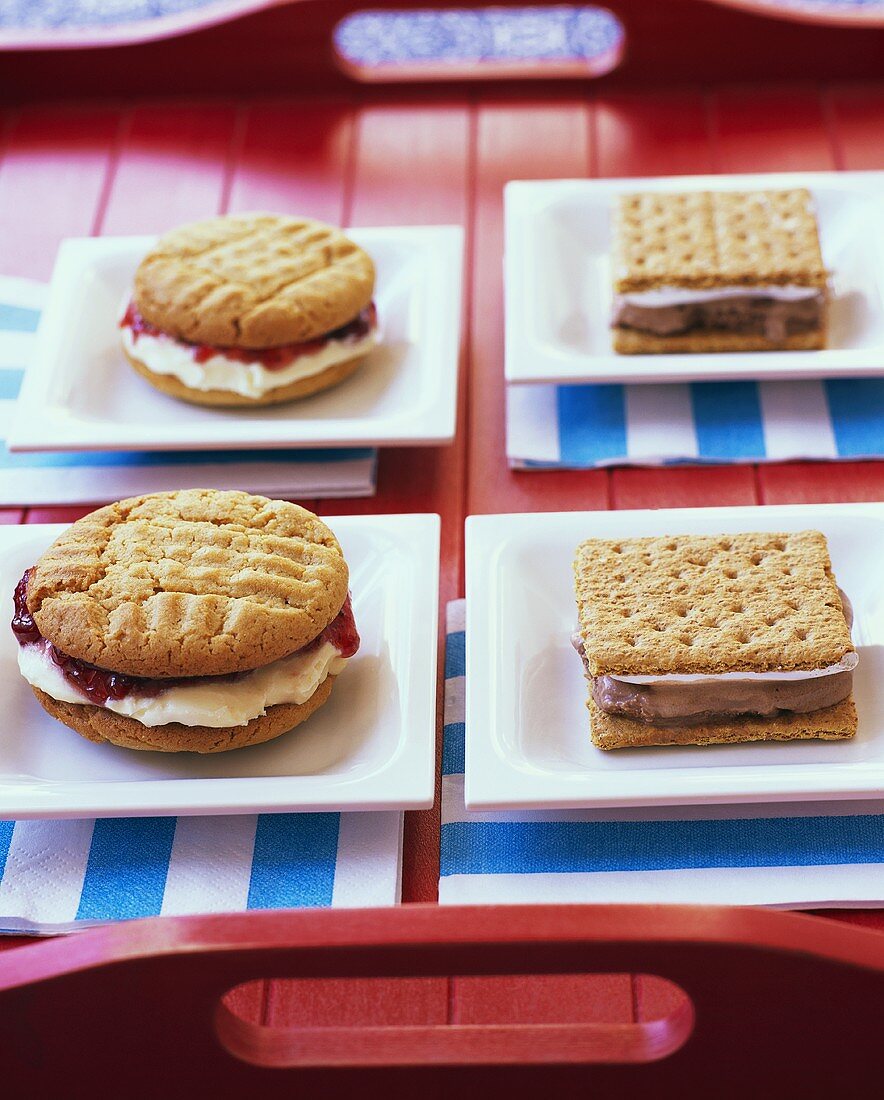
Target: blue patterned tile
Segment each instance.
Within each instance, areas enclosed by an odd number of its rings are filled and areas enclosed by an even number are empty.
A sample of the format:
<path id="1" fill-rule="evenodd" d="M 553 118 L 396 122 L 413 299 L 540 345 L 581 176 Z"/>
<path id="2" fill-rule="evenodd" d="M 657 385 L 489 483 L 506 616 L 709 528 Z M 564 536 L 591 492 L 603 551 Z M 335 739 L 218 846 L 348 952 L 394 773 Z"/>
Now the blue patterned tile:
<path id="1" fill-rule="evenodd" d="M 343 23 L 337 43 L 344 54 L 364 65 L 402 61 L 594 57 L 616 45 L 622 30 L 618 22 L 606 11 L 587 6 L 498 8 L 376 13 L 357 13 Z M 68 29 L 129 24 L 206 7 L 215 0 L 0 0 L 0 29 Z M 834 11 L 880 11 L 884 18 L 884 0 L 765 0 L 772 13 L 778 8 L 817 14 Z"/>
<path id="2" fill-rule="evenodd" d="M 372 12 L 356 13 L 344 21 L 337 31 L 336 44 L 341 54 L 351 61 L 367 66 L 406 62 L 547 59 L 592 58 L 609 51 L 620 43 L 623 33 L 621 24 L 610 12 L 594 7 L 563 7 L 545 8 L 531 6 L 511 9 L 496 8 L 400 12 Z"/>

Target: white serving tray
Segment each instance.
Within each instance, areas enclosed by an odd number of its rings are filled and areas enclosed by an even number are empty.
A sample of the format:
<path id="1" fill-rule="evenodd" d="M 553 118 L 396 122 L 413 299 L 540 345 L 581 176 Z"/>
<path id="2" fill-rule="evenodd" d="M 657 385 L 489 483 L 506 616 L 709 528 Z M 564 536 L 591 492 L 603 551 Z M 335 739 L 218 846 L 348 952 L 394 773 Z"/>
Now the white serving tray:
<path id="1" fill-rule="evenodd" d="M 336 516 L 330 522 L 349 563 L 355 617 L 363 644 L 341 674 L 328 702 L 301 726 L 275 740 L 249 748 L 209 755 L 145 752 L 91 743 L 46 714 L 17 670 L 17 642 L 8 627 L 0 632 L 0 818 L 223 814 L 275 811 L 337 811 L 410 809 L 431 807 L 434 796 L 439 523 L 438 515 Z M 58 525 L 0 526 L 0 586 L 11 614 L 13 589 L 19 577 L 65 527 Z"/>
<path id="2" fill-rule="evenodd" d="M 161 394 L 132 370 L 121 351 L 118 319 L 138 264 L 155 239 L 149 236 L 66 240 L 60 248 L 38 332 L 34 359 L 27 368 L 8 445 L 12 451 L 294 448 L 444 444 L 453 440 L 456 416 L 463 249 L 463 229 L 454 226 L 354 229 L 347 232 L 373 256 L 377 270 L 376 299 L 382 338 L 365 363 L 350 379 L 313 397 L 276 406 L 243 409 L 201 408 Z"/>
<path id="3" fill-rule="evenodd" d="M 505 189 L 505 270 L 506 380 L 513 383 L 645 383 L 796 379 L 883 375 L 884 371 L 884 171 L 763 174 L 510 182 Z M 826 350 L 699 354 L 617 355 L 613 350 L 609 324 L 612 296 L 610 259 L 612 210 L 618 194 L 643 191 L 749 190 L 808 187 L 816 200 L 823 258 L 832 275 L 829 346 Z"/>
<path id="4" fill-rule="evenodd" d="M 469 810 L 702 804 L 884 797 L 884 598 L 880 563 L 884 542 L 884 503 L 470 516 L 466 529 L 466 757 L 465 802 Z M 853 637 L 861 658 L 853 682 L 859 718 L 859 733 L 851 741 L 766 743 L 701 747 L 667 747 L 602 751 L 592 746 L 586 704 L 588 689 L 581 661 L 569 642 L 577 616 L 573 587 L 572 563 L 576 546 L 586 538 L 820 529 L 827 537 L 835 576 L 855 608 Z"/>

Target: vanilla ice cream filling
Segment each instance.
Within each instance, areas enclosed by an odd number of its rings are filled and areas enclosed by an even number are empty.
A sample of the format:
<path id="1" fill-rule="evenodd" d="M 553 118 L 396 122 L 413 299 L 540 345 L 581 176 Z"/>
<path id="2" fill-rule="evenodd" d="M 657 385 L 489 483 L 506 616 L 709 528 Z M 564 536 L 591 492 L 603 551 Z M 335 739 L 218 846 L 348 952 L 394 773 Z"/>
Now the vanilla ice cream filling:
<path id="1" fill-rule="evenodd" d="M 122 329 L 122 342 L 127 353 L 138 360 L 153 373 L 176 378 L 189 388 L 198 391 L 225 391 L 249 398 L 258 398 L 272 390 L 316 375 L 340 363 L 368 354 L 379 340 L 377 327 L 361 338 L 329 339 L 318 351 L 298 356 L 288 366 L 269 371 L 260 361 L 246 362 L 229 358 L 220 350 L 204 362 L 194 360 L 193 347 L 168 335 L 155 336 L 144 332 L 135 333 L 126 325 Z"/>
<path id="2" fill-rule="evenodd" d="M 666 286 L 639 291 L 622 293 L 616 296 L 620 302 L 647 308 L 657 308 L 723 301 L 732 298 L 756 298 L 790 302 L 817 298 L 823 293 L 819 287 L 798 285 L 753 285 L 747 286 L 736 285 L 702 288 L 693 288 L 673 286 Z"/>
<path id="3" fill-rule="evenodd" d="M 700 686 L 721 684 L 725 685 L 739 680 L 762 685 L 783 681 L 790 682 L 824 677 L 852 671 L 856 668 L 859 658 L 857 653 L 852 651 L 845 654 L 837 663 L 819 669 L 759 672 L 739 671 L 716 674 L 663 674 L 642 676 L 638 675 L 606 674 L 612 679 L 622 683 L 646 686 L 683 684 Z"/>
<path id="4" fill-rule="evenodd" d="M 328 677 L 338 675 L 348 662 L 333 644 L 327 643 L 297 652 L 256 670 L 227 677 L 198 678 L 194 683 L 178 682 L 154 695 L 140 695 L 134 691 L 121 699 L 108 699 L 103 705 L 104 709 L 132 718 L 146 726 L 159 726 L 171 723 L 216 728 L 229 728 L 239 726 L 264 715 L 269 707 L 289 703 L 302 704 L 308 701 Z M 37 643 L 18 647 L 18 660 L 20 671 L 27 682 L 59 702 L 89 704 L 89 700 L 68 681 L 53 660 L 44 644 Z"/>

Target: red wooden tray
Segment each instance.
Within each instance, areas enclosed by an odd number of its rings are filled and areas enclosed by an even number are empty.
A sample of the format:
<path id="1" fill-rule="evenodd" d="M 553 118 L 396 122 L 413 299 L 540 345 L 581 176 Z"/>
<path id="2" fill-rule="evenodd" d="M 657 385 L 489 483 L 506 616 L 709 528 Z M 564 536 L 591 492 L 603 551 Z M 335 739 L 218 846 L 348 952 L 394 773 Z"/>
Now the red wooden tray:
<path id="1" fill-rule="evenodd" d="M 884 499 L 884 466 L 872 462 L 513 474 L 503 459 L 502 184 L 510 178 L 883 167 L 884 80 L 857 79 L 880 74 L 877 32 L 794 29 L 690 0 L 617 2 L 632 36 L 629 68 L 598 84 L 367 90 L 345 82 L 322 53 L 331 21 L 354 4 L 305 2 L 167 45 L 46 56 L 34 53 L 0 59 L 8 106 L 0 117 L 0 253 L 4 273 L 47 278 L 58 241 L 71 234 L 152 232 L 210 212 L 266 208 L 303 213 L 347 224 L 464 223 L 468 235 L 459 430 L 454 447 L 382 453 L 377 498 L 321 505 L 325 513 L 438 510 L 443 518 L 442 600 L 462 594 L 462 521 L 469 512 L 645 507 Z M 244 1019 L 274 1026 L 339 1020 L 342 1004 L 355 1022 L 428 1024 L 517 1018 L 561 1022 L 562 1005 L 578 1018 L 624 1024 L 666 1016 L 673 996 L 661 983 L 618 975 L 537 979 L 431 976 L 470 973 L 475 955 L 445 949 L 443 966 L 428 946 L 419 950 L 407 994 L 394 981 L 366 990 L 349 982 L 263 982 L 240 991 L 230 1000 Z M 157 948 L 156 936 L 241 937 L 245 943 L 289 928 L 293 941 L 360 929 L 361 974 L 379 959 L 369 937 L 404 932 L 428 944 L 461 944 L 455 933 L 496 937 L 515 925 L 508 914 L 414 914 L 367 917 L 317 913 L 201 922 L 123 927 L 11 956 L 20 978 L 35 980 L 45 967 L 93 955 L 104 974 L 118 970 L 106 952 Z M 792 998 L 792 967 L 810 943 L 799 939 L 772 971 L 782 983 L 783 1011 L 769 1012 L 768 956 L 730 945 L 724 1000 L 734 1029 L 724 1080 L 736 1080 L 754 1060 L 743 1055 L 752 1041 L 760 1059 L 774 1056 L 755 1020 L 763 1006 L 769 1034 L 787 1034 L 777 1062 L 798 1072 L 829 1048 L 814 1034 L 798 1057 L 783 1012 L 807 1022 L 811 975 L 824 984 L 826 1018 L 845 1039 L 844 1069 L 868 1037 L 864 1022 L 831 996 L 847 996 L 842 964 L 809 966 Z M 13 1056 L 38 1073 L 44 1035 L 70 1025 L 73 1036 L 97 987 L 91 970 L 83 978 L 53 979 L 39 993 L 0 997 L 0 1070 Z M 138 1022 L 147 1059 L 117 1060 L 120 1009 L 90 1010 L 95 1057 L 109 1067 L 157 1072 L 159 1044 L 173 1041 L 190 978 L 188 951 L 136 978 L 166 999 L 141 1014 L 133 991 L 124 1018 Z M 432 902 L 438 878 L 438 810 L 406 816 L 403 897 L 406 902 Z M 655 914 L 642 913 L 633 927 L 664 935 L 653 956 L 621 951 L 592 953 L 592 968 L 664 970 L 674 921 L 710 920 L 696 936 L 704 942 L 721 915 L 680 915 L 657 927 Z M 771 927 L 809 927 L 797 917 L 743 913 L 725 918 L 748 941 L 762 942 Z M 526 937 L 538 951 L 571 916 L 540 909 L 531 912 Z M 819 922 L 827 945 L 869 944 L 868 962 L 880 948 L 859 930 Z M 37 509 L 2 513 L 4 522 L 68 521 L 85 509 Z M 283 973 L 283 951 L 254 966 L 218 971 L 229 981 Z M 170 1063 L 190 1083 L 188 1053 L 176 1047 Z M 571 945 L 560 969 L 582 969 L 582 948 Z M 844 920 L 882 928 L 878 914 L 844 914 Z M 200 91 L 200 98 L 158 99 L 177 87 Z M 70 90 L 118 98 L 74 102 Z M 344 948 L 325 974 L 343 973 Z M 592 1081 L 620 1080 L 597 1066 Z M 262 1089 L 283 1088 L 264 1070 Z M 543 969 L 541 956 L 531 953 L 526 968 Z M 227 1059 L 217 1060 L 231 1074 L 245 1072 Z M 124 965 L 133 983 L 141 963 Z M 518 973 L 511 943 L 506 967 Z M 813 81 L 778 78 L 813 72 Z"/>
<path id="2" fill-rule="evenodd" d="M 396 910 L 272 913 L 243 916 L 155 919 L 7 952 L 0 959 L 0 1046 L 6 1095 L 69 1095 L 72 1081 L 78 1095 L 239 1095 L 284 1096 L 296 1087 L 327 1095 L 400 1095 L 419 1087 L 421 1095 L 444 1097 L 457 1087 L 491 1085 L 516 1097 L 535 1095 L 538 1086 L 603 1089 L 601 1095 L 675 1095 L 688 1087 L 714 1087 L 716 1096 L 857 1095 L 879 1068 L 880 1006 L 884 988 L 884 936 L 809 917 L 747 909 L 675 907 L 581 906 L 443 908 L 430 906 Z M 656 975 L 668 998 L 657 1014 L 635 1006 L 623 1020 L 597 1020 L 566 994 L 555 1006 L 501 1001 L 493 1011 L 466 996 L 436 1018 L 422 1011 L 419 989 L 457 973 L 459 983 L 510 982 L 515 974 L 547 991 L 567 975 L 629 970 Z M 339 994 L 335 1013 L 318 1001 L 281 1027 L 273 1019 L 243 1020 L 221 999 L 230 988 L 268 974 L 297 979 L 295 986 L 331 986 Z M 398 1019 L 352 1004 L 354 990 L 370 997 L 372 978 L 400 988 Z"/>

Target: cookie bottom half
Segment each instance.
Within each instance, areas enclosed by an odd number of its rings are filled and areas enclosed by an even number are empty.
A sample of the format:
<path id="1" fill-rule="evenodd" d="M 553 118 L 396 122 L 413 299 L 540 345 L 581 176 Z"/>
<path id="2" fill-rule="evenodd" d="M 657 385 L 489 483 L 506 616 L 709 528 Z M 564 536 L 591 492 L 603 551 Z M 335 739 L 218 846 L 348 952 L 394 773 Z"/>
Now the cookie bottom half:
<path id="1" fill-rule="evenodd" d="M 218 753 L 255 745 L 278 737 L 305 721 L 326 702 L 330 695 L 335 677 L 330 675 L 317 689 L 313 696 L 303 704 L 288 703 L 271 706 L 264 715 L 237 727 L 218 728 L 170 723 L 157 726 L 147 726 L 130 717 L 90 704 L 75 704 L 58 701 L 37 688 L 32 687 L 35 696 L 49 714 L 90 741 L 97 743 L 108 743 L 129 749 L 166 752 Z"/>
<path id="2" fill-rule="evenodd" d="M 259 397 L 253 398 L 229 391 L 219 390 L 201 391 L 188 386 L 175 376 L 159 374 L 149 369 L 144 363 L 124 350 L 127 359 L 135 371 L 156 389 L 171 397 L 193 404 L 214 407 L 248 407 L 274 405 L 307 397 L 341 383 L 355 373 L 367 356 L 363 353 L 353 358 L 332 365 L 314 375 L 271 389 Z"/>
<path id="3" fill-rule="evenodd" d="M 827 337 L 825 329 L 787 336 L 775 342 L 759 334 L 733 333 L 718 330 L 688 332 L 667 336 L 661 336 L 621 327 L 613 327 L 612 334 L 614 351 L 620 354 L 715 353 L 787 350 L 818 350 L 826 347 Z"/>
<path id="4" fill-rule="evenodd" d="M 592 741 L 598 748 L 606 750 L 655 746 L 732 744 L 755 741 L 782 741 L 813 739 L 836 740 L 853 738 L 857 730 L 857 715 L 852 696 L 834 706 L 804 714 L 787 714 L 769 718 L 747 716 L 730 718 L 698 725 L 659 727 L 604 712 L 590 699 L 588 703 Z"/>

